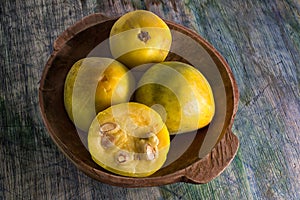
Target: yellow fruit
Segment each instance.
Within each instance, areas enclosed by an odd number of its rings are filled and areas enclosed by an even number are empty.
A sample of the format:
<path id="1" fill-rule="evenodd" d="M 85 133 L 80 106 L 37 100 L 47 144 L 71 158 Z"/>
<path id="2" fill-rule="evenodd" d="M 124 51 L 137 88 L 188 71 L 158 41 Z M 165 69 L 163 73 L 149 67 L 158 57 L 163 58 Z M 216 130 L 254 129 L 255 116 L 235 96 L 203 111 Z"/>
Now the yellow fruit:
<path id="1" fill-rule="evenodd" d="M 135 86 L 135 81 L 133 76 L 124 65 L 110 58 L 94 57 L 82 59 L 76 62 L 69 71 L 65 81 L 64 92 L 64 102 L 66 110 L 70 118 L 79 129 L 86 131 L 88 131 L 90 124 L 98 112 L 114 104 L 130 101 L 129 99 Z"/>
<path id="2" fill-rule="evenodd" d="M 142 104 L 130 102 L 112 106 L 99 113 L 93 121 L 88 132 L 88 147 L 93 160 L 102 167 L 114 173 L 125 176 L 140 177 L 149 176 L 162 167 L 166 159 L 170 144 L 169 133 L 159 114 L 152 109 Z"/>
<path id="3" fill-rule="evenodd" d="M 151 63 L 162 62 L 167 56 L 171 46 L 172 38 L 170 30 L 166 23 L 159 17 L 153 13 L 149 11 L 141 10 L 138 10 L 127 13 L 119 18 L 114 24 L 111 30 L 110 35 L 110 47 L 112 55 L 119 61 L 123 63 L 130 68 L 143 64 L 147 63 Z"/>
<path id="4" fill-rule="evenodd" d="M 204 76 L 195 68 L 187 64 L 180 62 L 171 61 L 169 62 L 163 62 L 159 64 L 156 64 L 146 71 L 138 83 L 138 88 L 135 94 L 135 100 L 140 103 L 151 106 L 162 116 L 171 135 L 172 134 L 187 132 L 196 130 L 209 124 L 214 116 L 215 108 L 213 94 L 210 85 Z"/>

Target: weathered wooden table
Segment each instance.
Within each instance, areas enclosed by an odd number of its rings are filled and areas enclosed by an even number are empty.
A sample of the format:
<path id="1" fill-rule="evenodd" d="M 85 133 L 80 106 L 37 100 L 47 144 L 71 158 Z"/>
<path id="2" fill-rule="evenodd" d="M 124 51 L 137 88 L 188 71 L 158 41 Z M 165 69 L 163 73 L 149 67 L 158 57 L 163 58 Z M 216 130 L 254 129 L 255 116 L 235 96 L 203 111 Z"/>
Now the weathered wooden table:
<path id="1" fill-rule="evenodd" d="M 19 0 L 1 0 L 0 5 L 0 127 L 0 199 L 290 199 L 300 199 L 300 91 L 300 4 L 298 0 L 263 0 L 259 1 L 243 0 L 216 0 L 212 1 L 200 0 L 180 1 L 152 0 L 111 0 L 107 1 L 75 0 L 34 0 L 23 1 Z M 52 45 L 57 36 L 76 21 L 92 13 L 101 12 L 110 18 L 135 9 L 147 9 L 166 19 L 183 25 L 197 32 L 212 44 L 220 52 L 230 65 L 239 87 L 240 95 L 239 108 L 232 131 L 239 137 L 240 147 L 236 157 L 228 168 L 218 177 L 207 184 L 199 185 L 180 183 L 157 187 L 129 189 L 107 185 L 96 181 L 88 177 L 80 171 L 59 151 L 50 138 L 42 121 L 38 104 L 38 94 L 39 82 L 43 68 L 53 49 Z"/>

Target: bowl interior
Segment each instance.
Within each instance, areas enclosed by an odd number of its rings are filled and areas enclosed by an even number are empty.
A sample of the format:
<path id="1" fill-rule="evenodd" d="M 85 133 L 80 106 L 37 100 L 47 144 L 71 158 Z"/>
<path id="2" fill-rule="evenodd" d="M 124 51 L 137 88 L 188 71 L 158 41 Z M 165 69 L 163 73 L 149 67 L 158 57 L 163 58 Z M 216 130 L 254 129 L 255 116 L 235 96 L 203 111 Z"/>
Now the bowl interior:
<path id="1" fill-rule="evenodd" d="M 117 179 L 125 182 L 135 179 L 112 174 L 99 166 L 92 160 L 87 148 L 87 133 L 77 130 L 69 118 L 65 110 L 63 96 L 64 83 L 67 73 L 75 62 L 82 58 L 94 56 L 111 57 L 108 40 L 110 30 L 116 19 L 111 19 L 87 26 L 77 33 L 69 37 L 62 46 L 54 51 L 46 66 L 41 80 L 40 91 L 40 103 L 42 115 L 46 125 L 53 140 L 58 146 L 75 164 L 80 169 L 92 177 L 102 181 L 107 181 Z M 179 171 L 198 161 L 209 153 L 223 136 L 227 128 L 231 126 L 235 108 L 234 87 L 230 71 L 222 57 L 217 53 L 215 49 L 198 35 L 182 26 L 166 21 L 172 32 L 173 40 L 171 50 L 166 60 L 176 60 L 185 62 L 191 64 L 202 72 L 211 85 L 214 95 L 216 106 L 216 112 L 212 122 L 207 126 L 197 131 L 178 135 L 171 137 L 171 145 L 167 161 L 161 169 L 149 177 L 144 178 L 144 180 L 154 178 L 158 181 L 166 176 L 174 175 Z M 141 75 L 142 71 L 135 71 L 136 76 Z M 68 32 L 72 32 L 71 28 Z"/>

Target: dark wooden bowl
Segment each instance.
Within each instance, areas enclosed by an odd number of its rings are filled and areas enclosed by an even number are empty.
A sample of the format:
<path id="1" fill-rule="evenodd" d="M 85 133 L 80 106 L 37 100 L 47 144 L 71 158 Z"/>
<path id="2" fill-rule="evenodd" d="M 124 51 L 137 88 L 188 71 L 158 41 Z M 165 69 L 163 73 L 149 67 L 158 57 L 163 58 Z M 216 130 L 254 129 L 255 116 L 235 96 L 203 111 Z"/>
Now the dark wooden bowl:
<path id="1" fill-rule="evenodd" d="M 47 63 L 43 72 L 40 84 L 39 93 L 40 107 L 43 119 L 51 137 L 55 143 L 60 149 L 78 168 L 91 177 L 105 183 L 125 187 L 139 187 L 163 185 L 177 182 L 206 183 L 220 174 L 233 159 L 237 151 L 239 144 L 237 137 L 231 132 L 233 121 L 237 110 L 238 98 L 238 89 L 230 68 L 222 56 L 206 41 L 196 33 L 182 26 L 169 21 L 166 21 L 172 32 L 173 38 L 172 48 L 167 60 L 178 60 L 189 63 L 200 70 L 205 75 L 212 87 L 216 104 L 216 112 L 213 121 L 206 127 L 194 132 L 177 135 L 172 137 L 170 151 L 165 165 L 158 171 L 149 177 L 141 178 L 124 177 L 111 173 L 97 165 L 91 158 L 87 148 L 86 141 L 87 134 L 76 129 L 69 119 L 64 107 L 63 97 L 64 81 L 69 70 L 76 61 L 82 58 L 90 56 L 98 56 L 111 57 L 107 40 L 110 30 L 116 19 L 110 19 L 100 14 L 94 14 L 84 18 L 61 34 L 54 43 L 54 50 Z"/>

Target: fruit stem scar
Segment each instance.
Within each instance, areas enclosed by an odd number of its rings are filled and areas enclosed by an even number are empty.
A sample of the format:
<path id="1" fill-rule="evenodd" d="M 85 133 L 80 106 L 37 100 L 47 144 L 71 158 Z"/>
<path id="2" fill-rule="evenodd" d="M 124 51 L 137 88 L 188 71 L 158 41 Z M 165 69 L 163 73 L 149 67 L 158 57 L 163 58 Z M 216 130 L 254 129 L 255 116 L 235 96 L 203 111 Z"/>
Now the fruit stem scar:
<path id="1" fill-rule="evenodd" d="M 137 35 L 140 40 L 145 43 L 150 39 L 151 39 L 151 38 L 148 32 L 144 31 L 142 31 Z"/>

